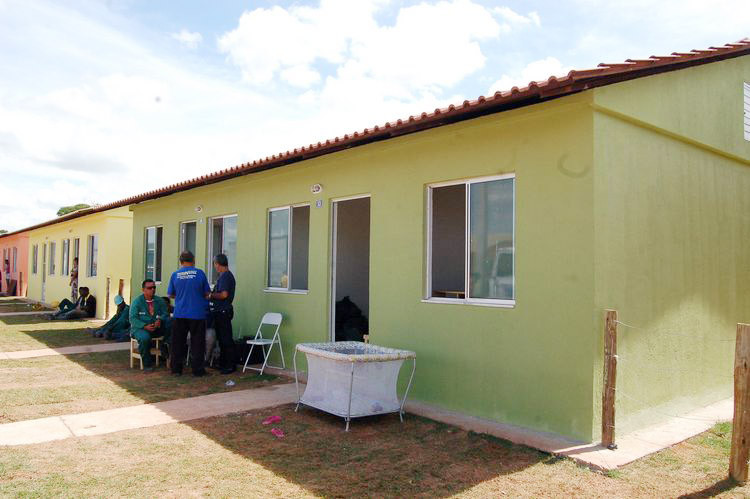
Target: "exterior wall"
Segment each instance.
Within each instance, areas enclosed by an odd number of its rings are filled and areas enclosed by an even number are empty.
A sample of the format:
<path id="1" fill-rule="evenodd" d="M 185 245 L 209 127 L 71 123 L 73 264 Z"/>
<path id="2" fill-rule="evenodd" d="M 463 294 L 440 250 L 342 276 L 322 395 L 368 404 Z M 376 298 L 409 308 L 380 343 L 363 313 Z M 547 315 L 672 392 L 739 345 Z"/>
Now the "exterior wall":
<path id="1" fill-rule="evenodd" d="M 164 226 L 163 279 L 157 293 L 165 294 L 169 276 L 177 267 L 179 221 L 197 220 L 197 264 L 206 269 L 207 217 L 238 213 L 238 262 L 229 262 L 238 282 L 235 304 L 235 336 L 253 334 L 263 312 L 276 311 L 285 314 L 281 332 L 288 366 L 296 343 L 330 340 L 331 246 L 331 200 L 366 193 L 371 195 L 370 333 L 373 343 L 416 350 L 419 361 L 412 396 L 419 400 L 472 415 L 590 440 L 593 434 L 595 337 L 593 243 L 592 117 L 587 94 L 579 94 L 551 102 L 430 130 L 175 194 L 133 206 L 134 213 L 132 290 L 137 291 L 144 276 L 144 228 L 153 225 Z M 426 185 L 437 182 L 509 173 L 516 173 L 516 306 L 509 308 L 423 302 L 426 266 Z M 267 241 L 267 209 L 306 201 L 311 203 L 308 294 L 265 292 Z M 309 187 L 317 182 L 324 186 L 322 194 L 312 195 Z M 317 199 L 324 201 L 321 208 L 314 206 Z"/>
<path id="2" fill-rule="evenodd" d="M 29 251 L 28 240 L 28 232 L 22 232 L 22 233 L 5 236 L 0 238 L 0 260 L 5 251 L 9 255 L 11 280 L 17 280 L 16 293 L 17 296 L 26 296 L 28 285 L 28 255 Z M 2 279 L 0 279 L 0 291 L 7 293 L 8 289 L 4 266 L 4 262 L 0 261 L 0 271 L 2 274 Z M 16 250 L 17 259 L 14 266 L 13 257 L 13 251 L 14 247 Z"/>
<path id="3" fill-rule="evenodd" d="M 113 300 L 118 291 L 119 279 L 123 280 L 125 297 L 129 295 L 131 263 L 130 259 L 132 243 L 132 215 L 127 206 L 82 217 L 29 231 L 29 252 L 33 252 L 33 246 L 38 245 L 37 273 L 31 273 L 32 262 L 29 258 L 29 298 L 42 301 L 42 268 L 47 272 L 44 301 L 48 303 L 58 302 L 64 298 L 70 299 L 69 275 L 62 275 L 62 240 L 71 239 L 70 261 L 72 267 L 74 238 L 80 238 L 79 261 L 79 286 L 88 286 L 92 295 L 97 298 L 97 318 L 104 318 L 113 315 L 116 308 Z M 92 277 L 88 276 L 87 267 L 88 235 L 98 234 L 97 276 Z M 49 242 L 56 242 L 56 267 L 54 275 L 49 275 Z M 44 245 L 47 245 L 47 263 L 43 265 Z M 109 306 L 107 306 L 107 288 L 109 278 Z"/>
<path id="4" fill-rule="evenodd" d="M 750 56 L 635 80 L 594 90 L 596 270 L 597 359 L 601 360 L 604 308 L 617 308 L 620 321 L 638 328 L 618 327 L 617 432 L 623 433 L 731 396 L 736 323 L 750 321 L 750 252 L 746 251 L 750 233 L 750 146 L 742 137 L 742 82 L 750 80 Z M 597 376 L 596 403 L 600 403 L 602 368 L 600 362 L 595 371 Z"/>

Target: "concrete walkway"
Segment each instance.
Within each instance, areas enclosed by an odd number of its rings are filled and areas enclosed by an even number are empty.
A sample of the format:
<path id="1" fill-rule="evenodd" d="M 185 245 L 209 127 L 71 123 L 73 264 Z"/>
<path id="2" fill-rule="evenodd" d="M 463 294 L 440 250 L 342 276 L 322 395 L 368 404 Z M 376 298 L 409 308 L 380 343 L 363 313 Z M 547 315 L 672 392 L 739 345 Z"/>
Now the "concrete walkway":
<path id="1" fill-rule="evenodd" d="M 297 396 L 294 383 L 206 395 L 170 401 L 71 415 L 44 418 L 17 422 L 0 425 L 0 446 L 9 446 L 42 443 L 76 437 L 99 435 L 122 431 L 155 426 L 251 410 L 266 408 L 296 402 Z"/>
<path id="2" fill-rule="evenodd" d="M 46 356 L 65 355 L 88 353 L 129 350 L 130 342 L 120 342 L 114 343 L 87 345 L 83 345 L 55 348 L 49 348 L 30 350 L 4 352 L 0 352 L 0 360 L 12 360 L 33 358 Z"/>
<path id="3" fill-rule="evenodd" d="M 617 450 L 609 450 L 598 444 L 588 444 L 567 439 L 559 435 L 529 429 L 474 417 L 446 410 L 415 401 L 406 403 L 406 411 L 479 433 L 484 433 L 541 450 L 552 454 L 565 456 L 592 468 L 604 471 L 613 470 L 646 456 L 679 443 L 709 429 L 715 424 L 722 421 L 731 421 L 733 417 L 733 399 L 727 399 L 678 417 L 673 417 L 663 423 L 621 436 L 616 436 Z"/>

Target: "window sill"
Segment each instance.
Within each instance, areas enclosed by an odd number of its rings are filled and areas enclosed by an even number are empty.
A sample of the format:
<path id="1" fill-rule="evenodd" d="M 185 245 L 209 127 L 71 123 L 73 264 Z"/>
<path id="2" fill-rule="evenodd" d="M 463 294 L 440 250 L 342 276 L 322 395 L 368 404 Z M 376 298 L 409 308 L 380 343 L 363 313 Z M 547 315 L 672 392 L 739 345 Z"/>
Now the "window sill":
<path id="1" fill-rule="evenodd" d="M 269 293 L 289 294 L 300 295 L 307 295 L 309 292 L 309 290 L 292 290 L 281 288 L 266 288 L 262 291 Z"/>
<path id="2" fill-rule="evenodd" d="M 421 303 L 438 304 L 463 305 L 500 308 L 515 308 L 516 300 L 511 300 L 483 301 L 468 299 L 435 298 L 421 299 Z"/>

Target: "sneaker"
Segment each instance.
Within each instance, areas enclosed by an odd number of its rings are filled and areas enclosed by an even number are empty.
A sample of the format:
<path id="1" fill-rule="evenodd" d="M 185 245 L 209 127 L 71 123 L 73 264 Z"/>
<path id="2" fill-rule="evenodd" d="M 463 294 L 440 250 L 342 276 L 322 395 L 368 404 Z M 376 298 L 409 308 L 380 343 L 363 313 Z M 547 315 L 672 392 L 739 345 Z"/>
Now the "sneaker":
<path id="1" fill-rule="evenodd" d="M 227 375 L 236 372 L 236 368 L 224 368 L 220 370 L 220 373 L 223 375 Z"/>
<path id="2" fill-rule="evenodd" d="M 204 370 L 200 371 L 198 371 L 193 373 L 193 376 L 196 377 L 201 377 L 208 376 L 208 372 Z"/>

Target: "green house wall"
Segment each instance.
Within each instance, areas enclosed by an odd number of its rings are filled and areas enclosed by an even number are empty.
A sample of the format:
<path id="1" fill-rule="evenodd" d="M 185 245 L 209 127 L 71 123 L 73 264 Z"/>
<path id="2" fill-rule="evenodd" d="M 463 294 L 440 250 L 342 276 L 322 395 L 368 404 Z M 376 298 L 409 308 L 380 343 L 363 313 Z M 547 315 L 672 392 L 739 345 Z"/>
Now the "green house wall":
<path id="1" fill-rule="evenodd" d="M 332 199 L 369 193 L 371 199 L 370 296 L 370 333 L 372 343 L 417 351 L 417 368 L 412 397 L 423 402 L 477 416 L 588 440 L 592 439 L 598 315 L 594 313 L 593 125 L 590 94 L 579 94 L 554 101 L 426 131 L 187 191 L 134 206 L 133 290 L 138 290 L 144 274 L 144 228 L 151 225 L 164 226 L 163 258 L 164 278 L 157 291 L 165 295 L 167 278 L 177 266 L 179 221 L 198 219 L 197 265 L 206 267 L 206 220 L 211 216 L 238 213 L 238 261 L 229 263 L 237 278 L 235 336 L 252 334 L 263 312 L 276 311 L 285 314 L 281 332 L 288 366 L 296 343 L 329 340 L 330 280 Z M 511 308 L 423 302 L 425 283 L 426 198 L 427 184 L 508 173 L 516 174 L 516 305 Z M 311 202 L 308 294 L 283 294 L 264 291 L 267 247 L 267 210 L 272 207 Z M 313 196 L 310 186 L 322 183 L 323 193 Z M 321 208 L 314 207 L 317 199 L 324 201 Z"/>
<path id="2" fill-rule="evenodd" d="M 283 347 L 289 364 L 295 343 L 330 339 L 332 199 L 365 194 L 371 195 L 370 300 L 370 336 L 374 343 L 417 351 L 417 371 L 412 397 L 423 402 L 484 418 L 590 441 L 600 438 L 604 310 L 617 309 L 620 317 L 617 416 L 618 435 L 731 396 L 733 345 L 736 323 L 750 321 L 750 252 L 746 251 L 750 227 L 750 143 L 742 138 L 742 81 L 750 81 L 750 58 L 743 57 L 610 85 L 556 100 L 364 146 L 138 204 L 134 209 L 133 289 L 138 290 L 144 273 L 144 227 L 164 226 L 164 281 L 176 267 L 179 221 L 198 220 L 198 263 L 206 268 L 206 221 L 210 216 L 238 213 L 238 261 L 230 264 L 237 277 L 235 336 L 251 334 L 265 311 L 283 312 Z M 428 184 L 510 173 L 516 174 L 515 223 L 515 307 L 424 303 L 427 228 L 426 197 Z M 309 293 L 285 294 L 265 291 L 268 208 L 310 202 Z M 322 194 L 310 194 L 312 184 L 323 184 Z"/>
<path id="3" fill-rule="evenodd" d="M 603 309 L 616 309 L 622 322 L 618 330 L 617 433 L 625 433 L 731 396 L 736 323 L 750 321 L 750 143 L 742 138 L 742 83 L 750 81 L 750 57 L 743 57 L 599 88 L 594 91 L 595 276 L 598 329 L 603 330 Z M 596 394 L 600 393 L 602 367 L 598 365 Z M 599 426 L 600 408 L 594 412 Z"/>

